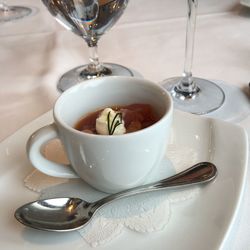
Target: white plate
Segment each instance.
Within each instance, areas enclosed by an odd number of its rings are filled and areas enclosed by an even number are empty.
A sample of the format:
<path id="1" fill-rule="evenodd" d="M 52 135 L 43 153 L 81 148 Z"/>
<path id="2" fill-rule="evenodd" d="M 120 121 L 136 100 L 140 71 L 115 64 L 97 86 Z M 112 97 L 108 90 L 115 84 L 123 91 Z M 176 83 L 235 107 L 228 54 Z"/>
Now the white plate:
<path id="1" fill-rule="evenodd" d="M 248 152 L 247 137 L 245 131 L 238 126 L 221 121 L 192 115 L 175 111 L 171 142 L 183 152 L 184 148 L 191 149 L 197 153 L 197 161 L 211 161 L 217 165 L 219 173 L 216 181 L 202 188 L 199 195 L 187 203 L 183 202 L 174 207 L 170 221 L 163 231 L 145 234 L 140 234 L 127 230 L 120 236 L 108 244 L 96 249 L 131 249 L 152 249 L 156 250 L 171 249 L 190 249 L 194 250 L 217 249 L 223 246 L 237 213 L 243 192 L 246 174 Z M 36 129 L 52 121 L 52 116 L 49 112 L 21 129 L 0 144 L 0 199 L 1 205 L 0 222 L 0 229 L 1 249 L 52 249 L 93 249 L 87 245 L 77 232 L 65 233 L 50 233 L 27 228 L 18 223 L 13 216 L 15 209 L 24 203 L 37 199 L 37 194 L 24 187 L 23 180 L 30 172 L 32 168 L 25 155 L 25 145 L 28 137 Z M 177 171 L 189 167 L 182 164 L 176 167 Z"/>

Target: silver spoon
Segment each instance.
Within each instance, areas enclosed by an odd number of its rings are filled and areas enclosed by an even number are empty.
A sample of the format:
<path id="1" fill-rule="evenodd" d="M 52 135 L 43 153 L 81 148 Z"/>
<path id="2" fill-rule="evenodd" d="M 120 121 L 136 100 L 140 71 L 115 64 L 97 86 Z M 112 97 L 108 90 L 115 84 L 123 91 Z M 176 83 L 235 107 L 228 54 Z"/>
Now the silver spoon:
<path id="1" fill-rule="evenodd" d="M 18 221 L 25 225 L 36 229 L 61 232 L 72 231 L 81 228 L 89 222 L 96 211 L 104 205 L 118 199 L 129 196 L 141 193 L 158 190 L 170 187 L 186 186 L 196 184 L 206 183 L 214 179 L 217 174 L 217 169 L 212 163 L 206 162 L 201 162 L 184 171 L 181 172 L 173 176 L 153 183 L 133 188 L 114 194 L 110 195 L 92 203 L 76 198 L 57 198 L 40 200 L 26 204 L 16 210 L 15 217 Z"/>

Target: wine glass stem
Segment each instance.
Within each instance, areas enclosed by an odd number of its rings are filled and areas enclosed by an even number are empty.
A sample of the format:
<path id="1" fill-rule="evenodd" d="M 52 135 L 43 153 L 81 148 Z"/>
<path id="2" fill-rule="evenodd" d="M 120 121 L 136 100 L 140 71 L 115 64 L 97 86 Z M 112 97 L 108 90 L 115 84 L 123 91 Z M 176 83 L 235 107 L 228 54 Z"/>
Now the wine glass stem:
<path id="1" fill-rule="evenodd" d="M 191 69 L 192 69 L 193 54 L 194 46 L 194 40 L 195 32 L 196 20 L 197 12 L 198 0 L 187 0 L 188 6 L 187 20 L 186 35 L 185 55 L 184 68 L 183 77 L 176 87 L 179 92 L 183 92 L 191 94 L 196 93 L 200 90 L 199 89 L 193 80 Z"/>
<path id="2" fill-rule="evenodd" d="M 102 68 L 102 64 L 101 66 L 98 55 L 98 51 L 97 44 L 96 44 L 92 46 L 89 46 L 89 58 L 90 62 L 89 66 L 89 70 L 94 73 L 99 72 L 100 72 Z"/>

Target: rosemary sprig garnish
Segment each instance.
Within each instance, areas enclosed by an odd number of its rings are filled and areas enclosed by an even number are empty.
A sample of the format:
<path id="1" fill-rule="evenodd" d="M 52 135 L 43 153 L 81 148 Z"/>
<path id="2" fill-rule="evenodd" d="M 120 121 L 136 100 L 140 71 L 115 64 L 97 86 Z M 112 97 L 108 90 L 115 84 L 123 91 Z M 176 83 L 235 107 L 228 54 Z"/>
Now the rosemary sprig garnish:
<path id="1" fill-rule="evenodd" d="M 107 122 L 109 135 L 113 135 L 114 132 L 117 127 L 121 124 L 122 124 L 122 113 L 118 112 L 120 113 L 116 113 L 116 114 L 110 123 L 110 113 L 111 113 L 109 110 L 107 117 Z"/>

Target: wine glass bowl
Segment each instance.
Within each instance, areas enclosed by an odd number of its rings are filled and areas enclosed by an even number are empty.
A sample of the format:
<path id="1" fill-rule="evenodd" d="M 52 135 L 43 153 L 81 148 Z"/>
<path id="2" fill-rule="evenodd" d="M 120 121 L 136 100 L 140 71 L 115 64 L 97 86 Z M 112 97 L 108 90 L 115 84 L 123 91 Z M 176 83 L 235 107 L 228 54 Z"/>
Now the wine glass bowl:
<path id="1" fill-rule="evenodd" d="M 100 37 L 114 25 L 122 15 L 128 4 L 128 0 L 42 0 L 42 1 L 48 9 L 51 14 L 55 17 L 57 21 L 65 27 L 84 39 L 88 46 L 89 50 L 89 58 L 90 62 L 89 64 L 77 67 L 65 73 L 60 79 L 58 85 L 58 89 L 62 91 L 84 80 L 99 77 L 111 75 L 116 75 L 133 76 L 132 71 L 125 67 L 117 64 L 106 63 L 102 64 L 99 61 L 97 50 L 97 45 Z"/>

